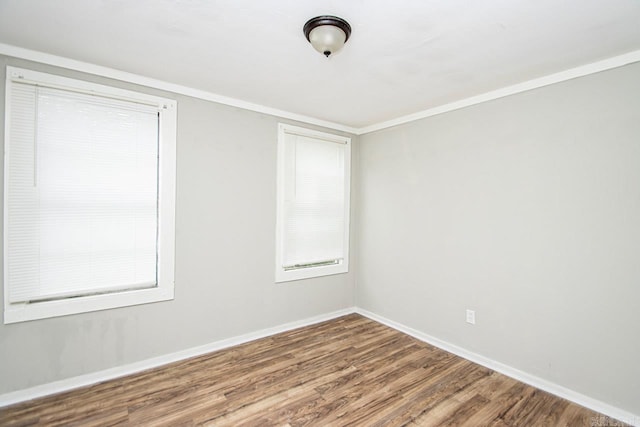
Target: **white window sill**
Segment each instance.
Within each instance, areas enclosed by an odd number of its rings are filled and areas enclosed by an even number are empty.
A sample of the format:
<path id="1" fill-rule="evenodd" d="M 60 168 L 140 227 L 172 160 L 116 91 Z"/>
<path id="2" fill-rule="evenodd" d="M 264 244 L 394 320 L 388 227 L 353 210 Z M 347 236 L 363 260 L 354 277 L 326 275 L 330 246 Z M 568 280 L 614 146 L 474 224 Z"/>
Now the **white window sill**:
<path id="1" fill-rule="evenodd" d="M 276 271 L 276 283 L 292 281 L 325 276 L 346 273 L 348 272 L 348 263 L 344 262 L 337 265 L 321 266 L 304 268 L 293 270 L 285 270 L 281 268 Z"/>
<path id="2" fill-rule="evenodd" d="M 31 303 L 9 304 L 5 305 L 4 323 L 7 324 L 40 319 L 115 308 L 170 300 L 174 299 L 174 290 L 172 285 L 164 288 L 159 287 L 148 289 L 136 290 L 106 294 Z"/>

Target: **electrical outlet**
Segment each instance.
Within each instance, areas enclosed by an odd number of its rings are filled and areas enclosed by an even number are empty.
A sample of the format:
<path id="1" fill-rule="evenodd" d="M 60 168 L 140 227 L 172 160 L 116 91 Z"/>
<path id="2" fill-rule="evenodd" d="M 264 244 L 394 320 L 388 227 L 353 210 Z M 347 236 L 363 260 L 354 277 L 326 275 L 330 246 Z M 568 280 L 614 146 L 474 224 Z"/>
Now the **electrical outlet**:
<path id="1" fill-rule="evenodd" d="M 471 324 L 475 324 L 475 311 L 473 310 L 467 309 L 466 312 L 466 322 Z"/>

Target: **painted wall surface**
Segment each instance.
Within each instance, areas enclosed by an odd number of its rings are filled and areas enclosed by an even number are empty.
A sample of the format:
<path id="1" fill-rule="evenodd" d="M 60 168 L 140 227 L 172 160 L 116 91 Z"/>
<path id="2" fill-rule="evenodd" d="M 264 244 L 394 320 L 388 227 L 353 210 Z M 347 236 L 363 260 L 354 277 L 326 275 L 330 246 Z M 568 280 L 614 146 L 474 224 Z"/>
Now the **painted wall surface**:
<path id="1" fill-rule="evenodd" d="M 640 203 L 640 64 L 634 64 L 470 107 L 360 137 L 358 272 L 355 303 L 360 307 L 450 343 L 636 414 L 640 412 Z M 476 310 L 476 325 L 465 324 L 466 308 Z"/>
<path id="2" fill-rule="evenodd" d="M 171 353 L 353 306 L 353 273 L 279 284 L 275 284 L 276 151 L 278 118 L 155 90 L 0 56 L 0 128 L 4 129 L 4 85 L 6 64 L 74 77 L 178 99 L 175 299 L 171 301 L 0 326 L 0 394 Z M 353 156 L 357 160 L 357 145 L 354 137 Z"/>

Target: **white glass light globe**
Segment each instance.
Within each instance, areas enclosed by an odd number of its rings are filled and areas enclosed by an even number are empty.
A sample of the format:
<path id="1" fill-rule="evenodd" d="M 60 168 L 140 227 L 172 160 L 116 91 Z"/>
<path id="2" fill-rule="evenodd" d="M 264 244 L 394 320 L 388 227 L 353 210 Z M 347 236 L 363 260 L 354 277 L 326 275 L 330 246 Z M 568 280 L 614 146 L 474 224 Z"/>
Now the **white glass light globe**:
<path id="1" fill-rule="evenodd" d="M 309 34 L 309 40 L 314 49 L 328 57 L 342 48 L 346 40 L 346 34 L 338 27 L 331 25 L 322 25 L 313 29 Z"/>

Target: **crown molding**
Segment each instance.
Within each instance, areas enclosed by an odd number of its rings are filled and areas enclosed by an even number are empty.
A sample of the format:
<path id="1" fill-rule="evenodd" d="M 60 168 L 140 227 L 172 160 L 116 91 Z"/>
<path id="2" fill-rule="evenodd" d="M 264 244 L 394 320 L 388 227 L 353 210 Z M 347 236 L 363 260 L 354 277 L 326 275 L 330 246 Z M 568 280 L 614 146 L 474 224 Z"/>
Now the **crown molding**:
<path id="1" fill-rule="evenodd" d="M 353 134 L 357 134 L 357 129 L 349 126 L 274 108 L 185 86 L 111 68 L 75 60 L 55 55 L 0 43 L 0 54 L 8 56 L 72 70 L 118 80 L 188 96 L 225 105 L 270 115 Z"/>
<path id="2" fill-rule="evenodd" d="M 123 71 L 50 54 L 0 43 L 0 54 L 100 76 L 136 84 L 256 112 L 358 135 L 370 133 L 445 113 L 542 87 L 634 63 L 640 61 L 640 49 L 627 53 L 516 84 L 414 113 L 359 128 L 315 118 L 205 91 Z"/>
<path id="3" fill-rule="evenodd" d="M 523 82 L 453 102 L 418 112 L 393 119 L 357 129 L 357 134 L 362 135 L 437 115 L 505 97 L 527 91 L 596 73 L 623 66 L 640 61 L 640 49 L 632 52 L 570 69 Z"/>

